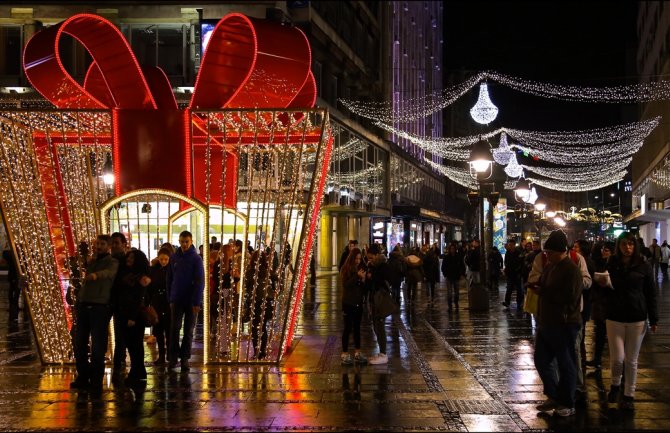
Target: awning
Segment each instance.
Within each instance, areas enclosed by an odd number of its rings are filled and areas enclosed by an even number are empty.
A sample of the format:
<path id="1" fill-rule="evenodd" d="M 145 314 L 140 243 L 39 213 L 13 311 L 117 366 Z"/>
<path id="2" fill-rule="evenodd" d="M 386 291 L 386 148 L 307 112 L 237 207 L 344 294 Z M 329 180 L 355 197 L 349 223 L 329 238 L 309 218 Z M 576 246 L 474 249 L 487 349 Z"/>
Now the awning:
<path id="1" fill-rule="evenodd" d="M 393 217 L 410 217 L 414 219 L 418 219 L 456 225 L 463 225 L 464 221 L 463 220 L 444 213 L 416 206 L 393 206 L 392 213 Z"/>
<path id="2" fill-rule="evenodd" d="M 648 210 L 643 214 L 639 209 L 626 216 L 623 221 L 624 223 L 635 222 L 639 222 L 643 223 L 650 222 L 664 222 L 670 219 L 670 209 L 666 209 Z"/>

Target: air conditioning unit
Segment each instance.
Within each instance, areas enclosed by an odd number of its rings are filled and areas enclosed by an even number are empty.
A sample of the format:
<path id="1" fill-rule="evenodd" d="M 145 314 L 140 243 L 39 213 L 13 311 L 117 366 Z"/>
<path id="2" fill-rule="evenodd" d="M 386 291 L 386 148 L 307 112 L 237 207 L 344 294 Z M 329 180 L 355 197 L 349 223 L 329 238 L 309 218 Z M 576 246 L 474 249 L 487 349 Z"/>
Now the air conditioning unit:
<path id="1" fill-rule="evenodd" d="M 359 210 L 364 210 L 365 208 L 365 203 L 364 201 L 359 199 L 354 201 L 353 204 L 354 209 Z"/>
<path id="2" fill-rule="evenodd" d="M 351 200 L 349 196 L 347 195 L 340 197 L 340 198 L 339 202 L 341 206 L 349 206 L 351 202 Z"/>
<path id="3" fill-rule="evenodd" d="M 340 193 L 337 191 L 332 191 L 328 193 L 327 205 L 328 204 L 339 204 L 340 202 Z"/>

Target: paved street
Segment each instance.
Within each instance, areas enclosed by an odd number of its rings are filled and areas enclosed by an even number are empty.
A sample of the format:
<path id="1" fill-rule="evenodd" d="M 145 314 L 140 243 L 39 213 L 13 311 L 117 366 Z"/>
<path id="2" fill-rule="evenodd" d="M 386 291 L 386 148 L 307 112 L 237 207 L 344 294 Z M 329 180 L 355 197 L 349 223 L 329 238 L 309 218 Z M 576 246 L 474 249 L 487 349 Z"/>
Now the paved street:
<path id="1" fill-rule="evenodd" d="M 660 332 L 646 337 L 640 358 L 635 413 L 624 413 L 606 402 L 606 390 L 609 386 L 609 367 L 596 376 L 591 369 L 587 375 L 588 401 L 585 407 L 578 407 L 576 416 L 563 419 L 539 416 L 534 407 L 543 400 L 542 386 L 533 365 L 533 322 L 513 309 L 504 312 L 500 304 L 505 290 L 490 295 L 490 310 L 485 313 L 470 313 L 466 294 L 463 290 L 460 311 L 446 313 L 446 289 L 441 283 L 436 304 L 430 307 L 420 292 L 411 309 L 404 304 L 400 316 L 387 319 L 389 365 L 344 367 L 340 365 L 341 316 L 335 276 L 323 275 L 318 280 L 316 289 L 306 295 L 300 330 L 290 353 L 279 366 L 199 365 L 188 374 L 164 372 L 150 365 L 156 348 L 147 345 L 148 389 L 142 394 L 112 385 L 108 367 L 102 400 L 92 400 L 69 389 L 69 383 L 74 377 L 74 366 L 41 366 L 30 327 L 22 311 L 16 321 L 8 319 L 5 278 L 0 286 L 0 430 L 98 430 L 121 431 L 146 430 L 211 430 L 282 431 L 286 430 L 505 431 L 553 430 L 590 431 L 617 430 L 670 431 L 670 378 L 664 374 L 670 366 L 670 283 L 660 288 Z M 374 337 L 369 323 L 363 323 L 363 347 L 368 356 L 375 353 Z M 589 353 L 592 327 L 587 328 Z"/>

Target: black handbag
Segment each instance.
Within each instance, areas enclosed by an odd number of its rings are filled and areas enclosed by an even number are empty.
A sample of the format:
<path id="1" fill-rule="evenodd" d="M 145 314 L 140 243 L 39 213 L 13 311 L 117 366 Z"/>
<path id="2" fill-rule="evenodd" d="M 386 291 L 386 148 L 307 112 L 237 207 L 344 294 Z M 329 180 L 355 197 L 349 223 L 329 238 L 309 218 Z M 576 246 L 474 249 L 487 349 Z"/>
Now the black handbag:
<path id="1" fill-rule="evenodd" d="M 373 318 L 377 319 L 389 317 L 388 316 L 399 312 L 399 306 L 390 291 L 382 288 L 378 288 L 373 295 L 373 303 L 372 308 Z"/>

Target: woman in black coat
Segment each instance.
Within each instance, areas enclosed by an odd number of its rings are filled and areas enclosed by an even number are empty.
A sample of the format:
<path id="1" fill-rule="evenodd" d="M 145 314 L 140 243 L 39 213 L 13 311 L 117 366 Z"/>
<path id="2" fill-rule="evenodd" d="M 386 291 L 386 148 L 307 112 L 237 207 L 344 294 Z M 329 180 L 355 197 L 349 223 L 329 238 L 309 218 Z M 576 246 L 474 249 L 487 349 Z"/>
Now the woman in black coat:
<path id="1" fill-rule="evenodd" d="M 149 277 L 149 262 L 145 254 L 139 250 L 130 250 L 125 257 L 125 264 L 120 267 L 117 277 L 118 285 L 118 310 L 120 323 L 125 324 L 124 330 L 127 348 L 130 357 L 131 367 L 125 382 L 126 386 L 146 386 L 147 373 L 144 364 L 144 330 L 146 325 L 141 314 L 145 298 L 145 287 L 149 285 L 151 281 Z"/>
<path id="2" fill-rule="evenodd" d="M 165 364 L 171 319 L 171 314 L 167 294 L 166 276 L 167 272 L 170 254 L 169 250 L 165 248 L 161 248 L 158 253 L 157 261 L 150 269 L 151 283 L 147 291 L 147 303 L 152 306 L 156 311 L 159 319 L 157 324 L 153 326 L 152 333 L 156 338 L 159 353 L 158 358 L 154 361 L 154 365 L 160 366 Z"/>

